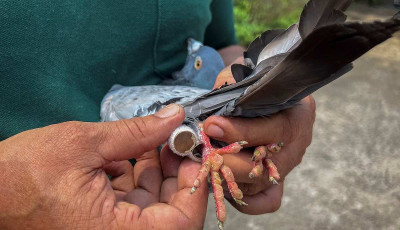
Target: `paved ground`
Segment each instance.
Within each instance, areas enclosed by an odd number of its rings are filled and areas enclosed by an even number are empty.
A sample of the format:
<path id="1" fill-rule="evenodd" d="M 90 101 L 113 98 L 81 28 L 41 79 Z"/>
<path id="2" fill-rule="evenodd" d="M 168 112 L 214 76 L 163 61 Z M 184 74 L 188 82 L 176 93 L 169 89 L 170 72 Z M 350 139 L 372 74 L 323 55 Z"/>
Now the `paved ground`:
<path id="1" fill-rule="evenodd" d="M 225 229 L 352 229 L 383 229 L 390 230 L 400 229 L 400 33 L 394 38 L 376 48 L 365 56 L 355 62 L 355 69 L 347 75 L 314 94 L 317 104 L 317 119 L 315 123 L 313 142 L 309 148 L 302 164 L 287 177 L 285 193 L 281 209 L 273 214 L 257 216 L 249 216 L 239 213 L 229 205 Z M 351 8 L 349 14 L 353 20 L 386 18 L 394 13 L 395 9 L 385 8 L 372 8 L 358 5 Z M 217 229 L 214 204 L 210 195 L 205 229 Z"/>

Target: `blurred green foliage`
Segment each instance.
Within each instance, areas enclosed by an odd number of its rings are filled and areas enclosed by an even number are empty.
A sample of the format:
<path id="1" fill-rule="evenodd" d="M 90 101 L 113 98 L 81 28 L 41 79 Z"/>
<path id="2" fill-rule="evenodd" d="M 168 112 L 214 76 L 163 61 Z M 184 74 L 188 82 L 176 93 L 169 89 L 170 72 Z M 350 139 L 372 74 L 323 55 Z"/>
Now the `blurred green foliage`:
<path id="1" fill-rule="evenodd" d="M 287 28 L 298 21 L 303 7 L 307 0 L 234 0 L 234 5 L 235 27 L 239 42 L 242 46 L 247 47 L 249 43 L 266 30 L 278 28 Z"/>
<path id="2" fill-rule="evenodd" d="M 283 28 L 287 28 L 298 21 L 302 10 L 305 4 L 309 0 L 234 0 L 234 5 L 235 27 L 239 42 L 243 47 L 247 47 L 251 41 L 252 41 L 263 32 L 270 29 Z M 376 5 L 382 3 L 382 0 L 356 0 L 356 2 L 363 2 L 372 5 Z"/>

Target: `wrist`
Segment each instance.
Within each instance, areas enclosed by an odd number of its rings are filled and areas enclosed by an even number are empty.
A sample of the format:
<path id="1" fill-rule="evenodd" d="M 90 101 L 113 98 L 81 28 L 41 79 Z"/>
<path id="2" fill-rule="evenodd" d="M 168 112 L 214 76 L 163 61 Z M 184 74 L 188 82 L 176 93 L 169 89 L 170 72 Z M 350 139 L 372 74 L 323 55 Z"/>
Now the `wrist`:
<path id="1" fill-rule="evenodd" d="M 243 63 L 243 54 L 244 50 L 241 46 L 237 45 L 232 45 L 219 50 L 218 51 L 222 58 L 226 67 L 227 66 L 237 63 L 239 64 Z M 241 59 L 242 61 L 239 60 Z"/>

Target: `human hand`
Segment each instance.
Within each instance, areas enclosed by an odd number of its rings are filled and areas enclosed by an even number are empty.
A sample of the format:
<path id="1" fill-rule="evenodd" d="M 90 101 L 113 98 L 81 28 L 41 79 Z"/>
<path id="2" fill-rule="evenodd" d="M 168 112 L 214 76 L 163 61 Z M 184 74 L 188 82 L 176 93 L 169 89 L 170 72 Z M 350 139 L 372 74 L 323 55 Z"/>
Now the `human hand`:
<path id="1" fill-rule="evenodd" d="M 272 160 L 277 167 L 280 174 L 279 185 L 270 185 L 267 173 L 257 178 L 250 179 L 249 174 L 253 167 L 253 163 L 251 159 L 253 153 L 249 150 L 245 149 L 238 154 L 224 155 L 224 161 L 232 170 L 239 187 L 244 194 L 243 201 L 250 205 L 246 206 L 240 206 L 235 203 L 225 188 L 225 196 L 235 208 L 242 212 L 249 214 L 259 214 L 273 212 L 279 209 L 281 202 L 283 191 L 284 179 L 289 172 L 300 163 L 307 147 L 310 145 L 312 137 L 312 130 L 315 117 L 315 103 L 313 98 L 310 96 L 301 101 L 297 106 L 280 112 L 268 118 L 255 118 L 251 119 L 241 118 L 232 118 L 212 116 L 204 122 L 204 128 L 207 135 L 214 139 L 228 143 L 232 143 L 238 141 L 247 141 L 249 144 L 245 147 L 250 147 L 275 143 L 283 141 L 284 145 L 280 152 L 272 154 Z M 227 83 L 235 83 L 229 66 L 218 76 L 215 88 Z M 235 62 L 239 63 L 243 60 L 239 59 Z"/>
<path id="2" fill-rule="evenodd" d="M 174 129 L 182 123 L 184 116 L 182 107 L 168 106 L 172 110 L 165 109 L 152 116 L 105 123 L 68 122 L 24 132 L 0 142 L 0 167 L 2 171 L 0 175 L 0 229 L 46 228 L 51 229 L 65 228 L 70 229 L 76 228 L 139 229 L 159 228 L 184 229 L 201 228 L 204 222 L 208 195 L 207 185 L 202 186 L 196 194 L 190 195 L 190 189 L 200 166 L 190 160 L 184 160 L 169 178 L 163 178 L 158 154 L 153 150 L 166 140 Z M 137 163 L 133 169 L 123 160 L 137 158 Z M 114 176 L 110 184 L 106 172 Z"/>

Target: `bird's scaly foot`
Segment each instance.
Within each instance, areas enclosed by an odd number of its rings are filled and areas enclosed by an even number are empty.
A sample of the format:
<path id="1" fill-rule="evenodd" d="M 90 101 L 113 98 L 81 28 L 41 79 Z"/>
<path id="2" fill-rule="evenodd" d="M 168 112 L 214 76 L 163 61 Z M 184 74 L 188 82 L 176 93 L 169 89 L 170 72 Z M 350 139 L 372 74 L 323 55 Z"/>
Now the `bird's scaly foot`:
<path id="1" fill-rule="evenodd" d="M 224 164 L 222 155 L 229 154 L 237 153 L 243 148 L 242 146 L 248 143 L 244 141 L 237 142 L 222 148 L 215 148 L 211 145 L 210 140 L 204 132 L 202 128 L 200 128 L 200 137 L 202 140 L 203 145 L 202 154 L 202 165 L 198 175 L 191 190 L 191 194 L 195 192 L 198 187 L 207 180 L 207 176 L 210 175 L 210 178 L 216 206 L 216 211 L 218 222 L 218 227 L 223 230 L 223 224 L 226 219 L 226 210 L 224 202 L 224 196 L 223 189 L 221 185 L 221 180 L 220 173 L 226 181 L 229 191 L 234 200 L 240 205 L 247 205 L 243 200 L 242 202 L 243 195 L 242 191 L 238 187 L 235 181 L 234 175 L 229 167 Z"/>
<path id="2" fill-rule="evenodd" d="M 253 155 L 252 160 L 254 162 L 254 166 L 252 170 L 249 175 L 250 178 L 253 178 L 258 177 L 262 175 L 264 171 L 264 168 L 268 168 L 269 174 L 269 181 L 274 184 L 278 184 L 278 182 L 277 182 L 280 178 L 277 168 L 271 159 L 273 153 L 279 152 L 283 146 L 283 142 L 279 142 L 278 144 L 272 144 L 264 146 L 260 146 L 256 148 Z"/>

